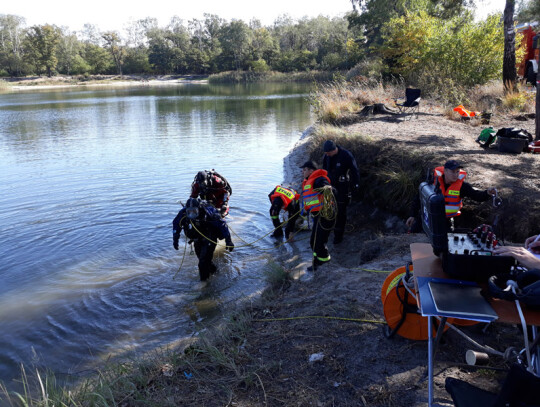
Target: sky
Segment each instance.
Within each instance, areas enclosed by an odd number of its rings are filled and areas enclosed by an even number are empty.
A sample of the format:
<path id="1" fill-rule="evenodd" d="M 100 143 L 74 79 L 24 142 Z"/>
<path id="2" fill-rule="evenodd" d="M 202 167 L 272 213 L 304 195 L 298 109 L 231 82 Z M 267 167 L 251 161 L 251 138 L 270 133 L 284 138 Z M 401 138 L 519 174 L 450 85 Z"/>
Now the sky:
<path id="1" fill-rule="evenodd" d="M 81 2 L 70 0 L 19 0 L 17 1 L 4 1 L 0 9 L 0 14 L 12 14 L 24 17 L 28 26 L 34 25 L 51 24 L 63 27 L 68 27 L 73 31 L 81 30 L 85 23 L 97 25 L 100 30 L 122 30 L 129 22 L 149 17 L 157 18 L 160 26 L 165 26 L 175 14 L 185 21 L 195 18 L 202 19 L 204 13 L 214 14 L 229 21 L 234 18 L 248 22 L 254 17 L 260 20 L 263 25 L 271 25 L 280 15 L 287 14 L 296 19 L 321 15 L 332 17 L 341 16 L 353 9 L 350 0 L 272 0 L 268 1 L 240 0 L 155 0 L 147 2 L 140 1 L 96 0 Z M 502 12 L 506 0 L 477 0 L 479 15 L 483 18 L 489 12 Z"/>

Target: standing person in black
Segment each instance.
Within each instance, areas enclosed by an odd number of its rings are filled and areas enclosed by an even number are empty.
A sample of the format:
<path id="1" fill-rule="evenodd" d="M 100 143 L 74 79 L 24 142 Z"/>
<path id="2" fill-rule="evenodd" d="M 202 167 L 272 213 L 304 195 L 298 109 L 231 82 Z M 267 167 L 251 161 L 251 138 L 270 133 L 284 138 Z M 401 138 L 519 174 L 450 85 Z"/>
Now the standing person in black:
<path id="1" fill-rule="evenodd" d="M 351 195 L 350 190 L 350 185 L 352 185 L 353 193 L 356 195 L 359 189 L 359 173 L 356 161 L 351 152 L 337 145 L 331 140 L 326 140 L 323 146 L 324 154 L 322 168 L 327 171 L 329 177 L 332 185 L 337 191 L 336 197 L 337 203 L 337 217 L 334 228 L 334 238 L 333 243 L 338 244 L 342 242 L 347 218 L 347 205 L 349 204 Z"/>
<path id="2" fill-rule="evenodd" d="M 198 267 L 201 282 L 207 280 L 209 276 L 217 271 L 217 268 L 213 262 L 213 256 L 216 246 L 217 239 L 225 239 L 227 250 L 231 251 L 235 248 L 227 225 L 216 208 L 199 198 L 189 198 L 185 207 L 181 209 L 173 221 L 173 246 L 175 250 L 179 249 L 178 241 L 182 229 L 185 235 L 189 240 L 194 242 L 195 252 L 199 260 Z"/>

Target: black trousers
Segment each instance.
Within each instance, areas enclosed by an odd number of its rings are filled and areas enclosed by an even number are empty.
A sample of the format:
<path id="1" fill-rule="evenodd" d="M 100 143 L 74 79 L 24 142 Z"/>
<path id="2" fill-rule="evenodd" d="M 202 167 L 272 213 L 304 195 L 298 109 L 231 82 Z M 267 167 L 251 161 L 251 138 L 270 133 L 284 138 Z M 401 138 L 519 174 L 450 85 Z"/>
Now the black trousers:
<path id="1" fill-rule="evenodd" d="M 208 279 L 210 275 L 216 272 L 217 268 L 213 262 L 213 256 L 216 246 L 216 244 L 209 241 L 205 239 L 198 239 L 194 243 L 195 252 L 197 256 L 199 261 L 198 266 L 200 278 L 201 281 L 204 281 Z"/>
<path id="2" fill-rule="evenodd" d="M 333 226 L 333 221 L 322 218 L 319 214 L 312 214 L 313 224 L 312 231 L 310 239 L 310 246 L 313 252 L 316 259 L 322 262 L 330 260 L 330 258 L 327 246 L 328 239 Z"/>
<path id="3" fill-rule="evenodd" d="M 343 237 L 345 230 L 347 219 L 347 210 L 348 202 L 337 202 L 337 213 L 336 220 L 334 228 L 334 238 L 339 239 Z"/>

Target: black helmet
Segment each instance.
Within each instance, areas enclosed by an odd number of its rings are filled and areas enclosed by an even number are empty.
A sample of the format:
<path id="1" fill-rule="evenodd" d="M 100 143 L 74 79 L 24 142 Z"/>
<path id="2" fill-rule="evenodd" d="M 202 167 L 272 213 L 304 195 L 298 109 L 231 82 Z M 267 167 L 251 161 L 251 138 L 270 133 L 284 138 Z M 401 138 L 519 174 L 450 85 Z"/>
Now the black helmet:
<path id="1" fill-rule="evenodd" d="M 207 179 L 207 171 L 205 170 L 198 172 L 195 178 L 197 183 L 202 184 L 200 183 L 204 183 Z"/>
<path id="2" fill-rule="evenodd" d="M 200 198 L 189 198 L 186 203 L 185 207 L 186 211 L 186 216 L 190 219 L 195 219 L 198 217 L 199 213 L 199 209 L 201 201 Z"/>

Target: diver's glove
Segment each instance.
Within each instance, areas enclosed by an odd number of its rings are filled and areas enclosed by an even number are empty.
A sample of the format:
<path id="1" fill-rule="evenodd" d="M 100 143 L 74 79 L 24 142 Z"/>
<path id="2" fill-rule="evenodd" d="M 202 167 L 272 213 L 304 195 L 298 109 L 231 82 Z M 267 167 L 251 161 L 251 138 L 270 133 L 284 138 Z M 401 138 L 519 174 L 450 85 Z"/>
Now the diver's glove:
<path id="1" fill-rule="evenodd" d="M 234 248 L 234 245 L 231 238 L 227 238 L 229 239 L 226 239 L 226 249 L 230 252 L 232 252 Z"/>
<path id="2" fill-rule="evenodd" d="M 179 244 L 178 246 L 179 240 L 179 235 L 175 233 L 173 235 L 173 246 L 175 250 L 178 250 L 179 248 Z"/>

